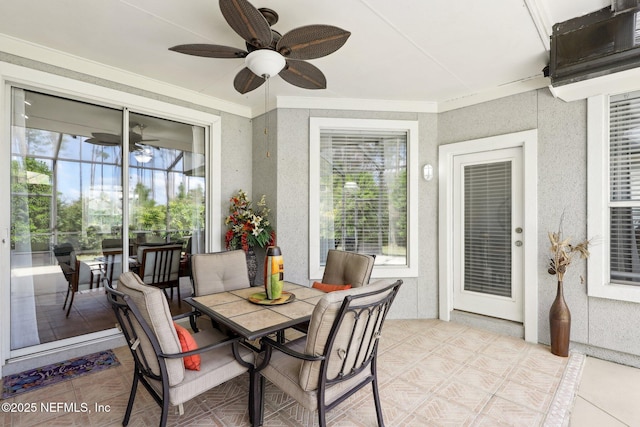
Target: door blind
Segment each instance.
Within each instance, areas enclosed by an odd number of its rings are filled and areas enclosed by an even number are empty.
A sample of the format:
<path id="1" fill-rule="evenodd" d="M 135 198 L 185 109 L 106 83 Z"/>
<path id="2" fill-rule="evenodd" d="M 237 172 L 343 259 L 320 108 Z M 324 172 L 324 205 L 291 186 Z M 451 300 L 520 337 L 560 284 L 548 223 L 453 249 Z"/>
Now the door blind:
<path id="1" fill-rule="evenodd" d="M 511 161 L 472 165 L 464 167 L 464 290 L 506 297 L 512 296 L 511 279 L 511 186 Z"/>

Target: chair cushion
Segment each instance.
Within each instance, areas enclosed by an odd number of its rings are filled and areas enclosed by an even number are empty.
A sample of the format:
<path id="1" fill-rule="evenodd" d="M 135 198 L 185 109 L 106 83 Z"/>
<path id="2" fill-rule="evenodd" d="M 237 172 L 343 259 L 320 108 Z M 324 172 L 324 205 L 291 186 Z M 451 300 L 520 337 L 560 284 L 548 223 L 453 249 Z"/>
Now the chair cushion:
<path id="1" fill-rule="evenodd" d="M 191 258 L 195 295 L 198 296 L 246 288 L 250 286 L 247 269 L 246 258 L 246 253 L 242 250 L 202 254 L 194 254 Z"/>
<path id="2" fill-rule="evenodd" d="M 136 273 L 127 272 L 120 275 L 118 282 L 117 290 L 129 296 L 138 308 L 141 314 L 157 338 L 162 351 L 167 354 L 181 353 L 181 347 L 173 322 L 166 298 L 162 290 L 156 287 L 145 285 Z M 153 349 L 150 342 L 140 327 L 136 330 L 141 342 L 137 350 L 143 352 L 153 372 L 160 375 L 160 369 Z M 182 359 L 167 359 L 166 364 L 170 386 L 180 383 L 184 379 L 185 369 Z"/>
<path id="3" fill-rule="evenodd" d="M 200 371 L 186 370 L 182 382 L 171 387 L 169 391 L 169 400 L 171 405 L 177 405 L 185 402 L 233 378 L 246 372 L 247 368 L 238 363 L 232 353 L 231 345 L 200 353 L 201 359 Z M 214 329 L 201 330 L 192 335 L 197 345 L 201 348 L 213 343 L 218 342 L 226 338 L 224 334 Z M 253 354 L 240 345 L 239 351 L 243 359 L 248 362 L 253 362 Z M 151 380 L 151 384 L 160 394 L 162 390 L 160 382 Z"/>
<path id="4" fill-rule="evenodd" d="M 300 373 L 303 363 L 300 359 L 296 359 L 276 350 L 272 354 L 269 364 L 261 372 L 261 374 L 280 389 L 292 397 L 309 410 L 313 411 L 317 409 L 317 387 L 311 390 L 306 390 L 301 387 L 300 381 Z M 362 381 L 369 375 L 370 371 L 365 369 L 357 376 L 347 381 L 336 384 L 327 388 L 325 392 L 325 403 L 331 403 L 343 394 L 345 390 L 348 390 L 354 387 Z M 297 352 L 304 352 L 305 344 L 305 336 L 286 345 Z"/>
<path id="5" fill-rule="evenodd" d="M 324 354 L 326 343 L 344 298 L 348 295 L 356 295 L 378 291 L 394 283 L 387 280 L 380 280 L 368 286 L 341 291 L 331 292 L 323 296 L 314 309 L 310 321 L 304 353 L 312 355 L 320 355 Z M 299 373 L 299 383 L 301 388 L 306 391 L 317 390 L 320 366 L 320 362 L 310 362 L 304 361 L 301 366 Z M 353 319 L 345 318 L 340 331 L 336 334 L 333 350 L 338 351 L 345 350 L 351 343 L 351 331 L 353 324 Z M 339 357 L 332 357 L 327 370 L 328 377 L 332 378 L 341 370 L 343 362 Z M 372 303 L 386 297 L 391 290 L 359 300 L 359 304 Z"/>
<path id="6" fill-rule="evenodd" d="M 174 326 L 176 330 L 181 346 L 182 352 L 185 352 L 198 349 L 197 343 L 187 329 L 181 326 L 174 322 Z M 195 355 L 187 356 L 183 357 L 185 369 L 194 370 L 200 371 L 201 359 L 200 354 L 193 354 Z"/>
<path id="7" fill-rule="evenodd" d="M 351 289 L 351 284 L 347 284 L 339 285 L 322 283 L 318 282 L 314 282 L 312 286 L 312 287 L 327 293 L 335 291 Z"/>
<path id="8" fill-rule="evenodd" d="M 336 250 L 329 250 L 327 257 L 326 264 L 322 280 L 322 283 L 339 284 L 350 284 L 354 288 L 364 286 L 368 284 L 375 260 L 372 256 L 351 252 Z"/>

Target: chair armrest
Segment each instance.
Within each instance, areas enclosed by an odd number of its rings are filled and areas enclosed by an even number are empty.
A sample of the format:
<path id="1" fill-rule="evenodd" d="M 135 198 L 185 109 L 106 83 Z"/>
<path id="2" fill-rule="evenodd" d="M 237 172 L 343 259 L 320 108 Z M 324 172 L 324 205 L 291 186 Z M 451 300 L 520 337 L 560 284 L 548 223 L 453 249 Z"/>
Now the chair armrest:
<path id="1" fill-rule="evenodd" d="M 174 316 L 172 316 L 172 320 L 178 320 L 180 319 L 187 318 L 193 315 L 194 313 L 193 311 L 189 311 L 189 312 L 182 313 Z"/>
<path id="2" fill-rule="evenodd" d="M 311 361 L 320 361 L 325 359 L 325 357 L 321 355 L 319 356 L 310 355 L 298 352 L 268 337 L 261 338 L 263 344 L 267 345 L 267 351 L 269 352 L 272 347 L 288 355 L 302 360 Z"/>
<path id="3" fill-rule="evenodd" d="M 232 344 L 240 340 L 240 337 L 231 337 L 222 341 L 215 343 L 193 350 L 185 352 L 175 353 L 170 354 L 160 353 L 159 356 L 165 358 L 171 359 L 176 358 L 180 358 L 197 354 L 212 350 L 218 348 Z"/>
<path id="4" fill-rule="evenodd" d="M 74 272 L 75 274 L 75 269 L 70 266 L 69 264 L 63 263 L 59 263 L 59 265 L 65 276 L 68 275 L 72 275 Z"/>

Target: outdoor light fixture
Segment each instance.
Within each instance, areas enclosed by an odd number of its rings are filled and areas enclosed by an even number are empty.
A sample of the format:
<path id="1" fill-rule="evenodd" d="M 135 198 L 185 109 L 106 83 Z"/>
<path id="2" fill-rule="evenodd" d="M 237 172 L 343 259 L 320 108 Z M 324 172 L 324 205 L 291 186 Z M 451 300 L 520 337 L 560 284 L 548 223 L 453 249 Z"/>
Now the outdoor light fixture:
<path id="1" fill-rule="evenodd" d="M 425 164 L 423 168 L 423 177 L 425 181 L 430 181 L 433 179 L 434 173 L 433 166 L 430 164 Z"/>

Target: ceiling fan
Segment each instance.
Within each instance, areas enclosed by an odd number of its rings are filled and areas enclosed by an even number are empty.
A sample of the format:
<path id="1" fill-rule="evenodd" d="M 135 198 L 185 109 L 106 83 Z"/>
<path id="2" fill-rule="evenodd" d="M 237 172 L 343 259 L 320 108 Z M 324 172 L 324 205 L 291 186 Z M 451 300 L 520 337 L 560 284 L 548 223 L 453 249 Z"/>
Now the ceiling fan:
<path id="1" fill-rule="evenodd" d="M 351 33 L 337 27 L 328 25 L 309 25 L 294 29 L 283 35 L 271 28 L 278 20 L 278 14 L 273 10 L 266 8 L 257 9 L 246 0 L 219 0 L 219 5 L 224 18 L 234 31 L 246 41 L 246 50 L 227 46 L 207 44 L 188 44 L 171 47 L 170 50 L 185 54 L 215 58 L 245 58 L 246 67 L 237 74 L 234 80 L 234 88 L 242 94 L 249 92 L 259 87 L 269 78 L 278 74 L 290 84 L 307 89 L 326 89 L 326 78 L 318 68 L 304 60 L 319 58 L 331 54 L 343 46 Z"/>
<path id="2" fill-rule="evenodd" d="M 132 130 L 129 131 L 129 149 L 135 156 L 136 160 L 141 163 L 146 163 L 152 159 L 153 155 L 152 148 L 156 148 L 144 143 L 147 142 L 158 141 L 158 139 L 145 139 L 143 135 L 143 131 L 146 126 L 140 123 L 132 123 L 132 128 L 139 128 L 140 133 L 137 133 Z M 120 146 L 122 143 L 122 135 L 100 132 L 93 132 L 92 137 L 85 140 L 85 142 L 96 145 L 105 146 Z"/>
<path id="3" fill-rule="evenodd" d="M 85 140 L 85 142 L 96 145 L 109 146 L 118 146 L 122 144 L 122 135 L 100 132 L 93 132 L 92 137 Z M 145 145 L 144 142 L 159 141 L 156 139 L 144 139 L 143 134 L 143 129 L 147 126 L 137 123 L 132 123 L 132 128 L 138 127 L 141 133 L 137 133 L 132 130 L 129 131 L 129 143 L 131 152 L 137 147 Z"/>

